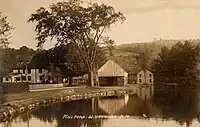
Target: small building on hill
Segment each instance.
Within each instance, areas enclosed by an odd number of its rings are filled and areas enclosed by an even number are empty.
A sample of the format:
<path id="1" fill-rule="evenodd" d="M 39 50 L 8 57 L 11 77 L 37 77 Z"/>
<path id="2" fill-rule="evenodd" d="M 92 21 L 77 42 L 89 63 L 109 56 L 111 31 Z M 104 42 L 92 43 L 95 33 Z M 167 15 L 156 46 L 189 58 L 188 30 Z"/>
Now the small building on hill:
<path id="1" fill-rule="evenodd" d="M 108 85 L 110 86 L 114 86 L 114 85 L 118 86 L 122 86 L 127 84 L 128 82 L 128 73 L 121 67 L 115 62 L 112 60 L 108 60 L 102 67 L 98 69 L 99 83 L 102 86 Z"/>

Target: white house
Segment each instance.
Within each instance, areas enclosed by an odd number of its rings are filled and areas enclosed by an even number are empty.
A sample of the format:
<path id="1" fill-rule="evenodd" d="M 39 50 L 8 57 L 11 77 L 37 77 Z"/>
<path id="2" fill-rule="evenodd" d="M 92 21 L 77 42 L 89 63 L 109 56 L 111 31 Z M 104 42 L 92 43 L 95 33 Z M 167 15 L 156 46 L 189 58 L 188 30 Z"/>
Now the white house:
<path id="1" fill-rule="evenodd" d="M 15 68 L 17 69 L 13 69 L 13 71 L 8 75 L 9 76 L 3 77 L 3 82 L 22 82 L 37 83 L 41 83 L 43 81 L 47 80 L 51 80 L 51 76 L 46 69 L 31 68 L 25 69 L 27 68 Z"/>

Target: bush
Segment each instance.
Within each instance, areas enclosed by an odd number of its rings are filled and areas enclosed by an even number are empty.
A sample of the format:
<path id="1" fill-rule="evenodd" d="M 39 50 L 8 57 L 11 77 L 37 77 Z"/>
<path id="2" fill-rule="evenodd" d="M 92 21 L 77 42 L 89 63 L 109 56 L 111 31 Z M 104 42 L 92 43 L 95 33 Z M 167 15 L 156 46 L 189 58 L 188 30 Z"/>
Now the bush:
<path id="1" fill-rule="evenodd" d="M 27 92 L 29 88 L 29 83 L 3 83 L 3 91 L 5 94 L 10 93 L 18 93 Z"/>

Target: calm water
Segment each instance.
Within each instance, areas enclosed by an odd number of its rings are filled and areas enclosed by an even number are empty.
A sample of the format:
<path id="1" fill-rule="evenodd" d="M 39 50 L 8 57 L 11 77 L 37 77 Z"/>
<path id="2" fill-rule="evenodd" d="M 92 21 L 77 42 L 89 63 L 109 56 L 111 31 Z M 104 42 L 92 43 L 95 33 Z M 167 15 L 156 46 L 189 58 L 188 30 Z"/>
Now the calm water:
<path id="1" fill-rule="evenodd" d="M 199 101 L 193 93 L 189 93 L 183 92 L 184 94 L 177 95 L 173 91 L 168 93 L 160 92 L 153 91 L 152 87 L 146 87 L 148 88 L 143 88 L 135 95 L 126 95 L 122 97 L 97 98 L 86 100 L 82 100 L 69 102 L 65 103 L 53 104 L 49 106 L 43 107 L 32 112 L 28 112 L 20 116 L 13 120 L 5 122 L 0 124 L 0 127 L 139 127 L 147 127 L 151 126 L 156 127 L 179 127 L 183 126 L 200 127 L 200 119 L 199 115 L 200 109 Z"/>

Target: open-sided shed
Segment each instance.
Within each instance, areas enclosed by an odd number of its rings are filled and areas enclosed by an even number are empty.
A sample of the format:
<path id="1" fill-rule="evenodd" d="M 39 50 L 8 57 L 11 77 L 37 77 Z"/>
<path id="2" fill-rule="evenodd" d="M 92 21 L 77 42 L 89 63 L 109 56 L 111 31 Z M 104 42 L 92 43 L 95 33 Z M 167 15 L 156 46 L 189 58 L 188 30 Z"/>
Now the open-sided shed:
<path id="1" fill-rule="evenodd" d="M 122 86 L 127 84 L 128 80 L 128 73 L 121 67 L 115 62 L 112 60 L 108 60 L 98 71 L 99 80 L 99 84 L 101 85 L 118 86 Z"/>

